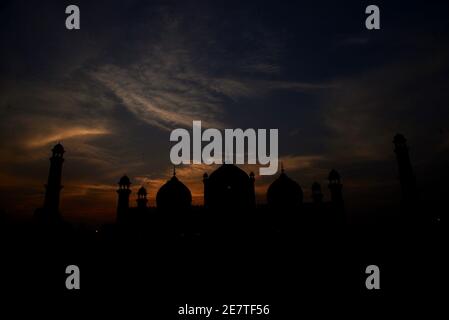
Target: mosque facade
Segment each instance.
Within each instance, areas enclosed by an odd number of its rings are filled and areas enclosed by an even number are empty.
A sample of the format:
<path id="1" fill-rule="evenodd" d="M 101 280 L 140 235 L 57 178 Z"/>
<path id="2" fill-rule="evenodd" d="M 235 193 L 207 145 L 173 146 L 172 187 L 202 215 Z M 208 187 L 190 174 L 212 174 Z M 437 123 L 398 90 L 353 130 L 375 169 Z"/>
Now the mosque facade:
<path id="1" fill-rule="evenodd" d="M 203 174 L 204 198 L 204 206 L 200 209 L 211 214 L 215 212 L 239 213 L 243 211 L 260 211 L 276 213 L 278 217 L 283 215 L 318 215 L 325 216 L 332 222 L 345 223 L 345 210 L 343 194 L 343 186 L 340 175 L 335 169 L 331 170 L 327 178 L 330 195 L 330 199 L 325 201 L 320 183 L 314 182 L 311 187 L 311 202 L 305 202 L 303 190 L 299 183 L 287 175 L 282 165 L 280 172 L 269 186 L 266 193 L 266 204 L 256 205 L 255 187 L 256 181 L 253 171 L 248 173 L 235 165 L 225 163 L 212 172 Z M 148 191 L 142 186 L 138 189 L 137 194 L 136 206 L 130 206 L 131 180 L 126 174 L 118 180 L 117 199 L 117 223 L 123 223 L 134 217 L 141 217 L 151 211 L 174 213 L 192 212 L 192 198 L 191 191 L 176 175 L 176 171 L 174 167 L 172 177 L 163 184 L 156 193 L 156 208 L 148 206 Z M 52 155 L 50 159 L 50 166 L 43 207 L 36 210 L 35 216 L 40 220 L 55 220 L 61 217 L 59 210 L 60 193 L 62 188 L 61 180 L 65 149 L 59 142 L 52 150 Z M 411 199 L 416 199 L 416 183 L 408 153 L 408 148 L 404 137 L 399 134 L 394 137 L 395 150 L 399 171 L 399 178 L 402 190 L 403 203 L 411 203 Z"/>

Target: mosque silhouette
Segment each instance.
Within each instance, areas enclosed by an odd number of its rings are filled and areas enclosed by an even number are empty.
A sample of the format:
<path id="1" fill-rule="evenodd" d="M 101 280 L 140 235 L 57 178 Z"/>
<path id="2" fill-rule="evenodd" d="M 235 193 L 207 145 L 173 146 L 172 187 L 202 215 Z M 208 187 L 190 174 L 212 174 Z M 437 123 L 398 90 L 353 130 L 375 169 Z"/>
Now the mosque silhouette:
<path id="1" fill-rule="evenodd" d="M 289 177 L 282 166 L 279 174 L 268 188 L 266 195 L 267 203 L 262 205 L 256 205 L 255 187 L 256 181 L 254 172 L 246 173 L 236 165 L 225 163 L 210 174 L 204 173 L 203 177 L 204 193 L 204 206 L 192 206 L 192 196 L 189 189 L 176 175 L 176 170 L 174 166 L 172 176 L 156 193 L 156 207 L 148 206 L 147 191 L 142 185 L 137 192 L 137 206 L 130 206 L 131 180 L 125 175 L 119 179 L 117 192 L 118 196 L 116 218 L 116 225 L 123 227 L 127 226 L 137 230 L 151 224 L 160 230 L 169 229 L 179 234 L 194 233 L 204 233 L 208 230 L 227 230 L 235 230 L 237 224 L 244 226 L 250 224 L 266 231 L 287 231 L 299 222 L 306 225 L 314 223 L 324 225 L 346 224 L 343 186 L 340 175 L 334 168 L 328 174 L 328 187 L 330 191 L 330 199 L 325 202 L 320 183 L 314 182 L 311 187 L 311 202 L 305 202 L 301 186 Z M 64 147 L 59 143 L 53 147 L 43 207 L 36 210 L 34 217 L 37 222 L 53 224 L 63 221 L 59 208 L 63 162 Z M 401 207 L 412 218 L 417 206 L 418 196 L 415 178 L 410 160 L 408 148 L 405 137 L 398 133 L 393 140 L 397 162 L 402 195 Z"/>
<path id="2" fill-rule="evenodd" d="M 332 297 L 345 297 L 345 306 L 348 300 L 346 294 L 360 294 L 365 288 L 365 268 L 374 263 L 382 269 L 382 293 L 392 289 L 395 299 L 399 291 L 415 292 L 416 284 L 400 279 L 416 279 L 416 270 L 420 270 L 427 282 L 429 276 L 434 276 L 433 284 L 439 283 L 438 275 L 443 274 L 438 258 L 444 257 L 442 223 L 431 220 L 435 210 L 429 210 L 428 203 L 421 205 L 405 136 L 398 134 L 393 139 L 402 199 L 378 215 L 385 215 L 385 219 L 362 225 L 348 221 L 345 205 L 343 180 L 336 170 L 329 170 L 327 186 L 330 196 L 326 197 L 319 183 L 312 183 L 310 200 L 304 196 L 303 188 L 282 168 L 266 190 L 266 202 L 258 204 L 254 195 L 258 180 L 251 172 L 247 173 L 237 166 L 227 163 L 202 176 L 204 205 L 192 205 L 192 193 L 179 178 L 174 167 L 172 176 L 157 191 L 154 205 L 149 205 L 148 190 L 141 186 L 135 187 L 136 197 L 134 201 L 131 179 L 125 175 L 118 179 L 116 217 L 115 222 L 92 226 L 85 226 L 69 223 L 59 209 L 62 186 L 62 176 L 65 151 L 60 143 L 53 147 L 43 206 L 35 211 L 33 223 L 14 229 L 14 224 L 3 229 L 15 255 L 3 260 L 15 262 L 8 274 L 18 274 L 9 278 L 13 287 L 25 275 L 22 288 L 50 288 L 64 291 L 64 269 L 71 263 L 82 268 L 82 291 L 92 292 L 96 298 L 100 293 L 129 294 L 143 288 L 150 288 L 166 301 L 172 301 L 173 295 L 183 301 L 196 297 L 204 302 L 211 297 L 226 297 L 238 295 L 273 299 L 285 298 L 288 303 L 282 306 L 293 307 L 289 288 L 299 288 L 308 294 L 313 291 L 320 297 L 329 290 L 336 289 Z M 411 260 L 419 264 L 410 268 L 404 268 Z M 30 264 L 35 270 L 29 273 Z M 424 292 L 432 292 L 428 287 Z"/>

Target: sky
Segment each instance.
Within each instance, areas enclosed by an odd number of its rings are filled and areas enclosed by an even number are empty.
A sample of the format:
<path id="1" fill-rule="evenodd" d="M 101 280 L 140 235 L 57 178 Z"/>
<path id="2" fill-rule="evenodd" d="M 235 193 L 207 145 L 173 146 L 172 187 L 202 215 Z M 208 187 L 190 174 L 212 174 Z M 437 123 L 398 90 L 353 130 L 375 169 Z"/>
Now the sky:
<path id="1" fill-rule="evenodd" d="M 42 205 L 51 147 L 60 140 L 66 149 L 63 177 L 61 212 L 69 219 L 80 221 L 112 221 L 115 217 L 117 181 L 125 172 L 133 182 L 132 204 L 141 185 L 149 191 L 150 205 L 154 205 L 157 190 L 172 174 L 169 134 L 175 128 L 191 128 L 193 120 L 201 120 L 205 128 L 279 128 L 279 153 L 287 174 L 302 186 L 306 201 L 310 201 L 310 186 L 315 181 L 322 183 L 325 199 L 329 198 L 326 179 L 332 167 L 341 173 L 346 206 L 354 221 L 374 219 L 380 208 L 396 206 L 400 199 L 392 137 L 399 132 L 405 135 L 410 146 L 412 161 L 424 199 L 429 202 L 436 194 L 433 186 L 442 185 L 449 175 L 445 165 L 449 157 L 449 54 L 449 5 L 446 1 L 406 2 L 400 1 L 376 2 L 380 9 L 381 30 L 367 30 L 365 9 L 371 2 L 346 0 L 344 5 L 331 1 L 1 1 L 0 9 L 0 210 L 18 217 L 31 217 L 35 208 Z M 177 176 L 191 189 L 194 204 L 202 204 L 202 173 L 214 171 L 215 166 L 185 165 L 177 168 Z M 66 30 L 65 6 L 77 3 L 81 13 L 81 30 Z M 257 201 L 264 204 L 266 189 L 276 176 L 256 176 Z M 241 166 L 248 172 L 257 168 Z"/>

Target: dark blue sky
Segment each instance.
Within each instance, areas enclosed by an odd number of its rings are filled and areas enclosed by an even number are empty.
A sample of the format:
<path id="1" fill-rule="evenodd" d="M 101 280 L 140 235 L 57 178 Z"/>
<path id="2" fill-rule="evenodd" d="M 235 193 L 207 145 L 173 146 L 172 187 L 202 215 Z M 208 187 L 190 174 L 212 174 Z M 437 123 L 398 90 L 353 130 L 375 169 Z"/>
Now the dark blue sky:
<path id="1" fill-rule="evenodd" d="M 107 219 L 113 217 L 115 202 L 114 185 L 123 172 L 131 176 L 136 188 L 143 184 L 149 188 L 150 201 L 154 201 L 156 190 L 170 175 L 169 134 L 173 128 L 190 126 L 192 120 L 202 120 L 205 125 L 221 128 L 279 128 L 280 155 L 288 173 L 301 184 L 307 197 L 312 182 L 316 180 L 324 184 L 329 170 L 334 167 L 341 172 L 348 204 L 355 218 L 378 206 L 392 206 L 398 201 L 396 171 L 391 141 L 395 132 L 401 132 L 408 138 L 419 181 L 425 190 L 442 175 L 437 170 L 446 161 L 449 147 L 448 63 L 449 4 L 445 1 L 412 2 L 320 1 L 166 1 L 162 2 L 150 1 L 3 1 L 0 5 L 0 114 L 1 180 L 2 206 L 7 211 L 28 214 L 40 203 L 48 164 L 47 159 L 51 145 L 61 139 L 67 150 L 64 179 L 63 211 L 73 217 Z M 179 175 L 191 189 L 196 203 L 201 203 L 201 174 L 212 167 L 180 167 Z M 65 6 L 76 3 L 81 9 L 81 30 L 71 31 L 65 29 Z M 381 30 L 370 31 L 365 28 L 365 6 L 376 3 L 381 9 Z M 263 203 L 265 190 L 274 177 L 257 177 L 258 199 Z"/>

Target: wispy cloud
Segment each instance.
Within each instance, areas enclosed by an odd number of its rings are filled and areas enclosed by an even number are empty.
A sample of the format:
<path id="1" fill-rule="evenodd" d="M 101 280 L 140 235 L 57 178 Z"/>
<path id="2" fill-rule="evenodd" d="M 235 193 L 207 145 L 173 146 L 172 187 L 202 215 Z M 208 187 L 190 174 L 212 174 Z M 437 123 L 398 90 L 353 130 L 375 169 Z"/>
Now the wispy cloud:
<path id="1" fill-rule="evenodd" d="M 87 73 L 93 81 L 99 83 L 116 96 L 124 107 L 139 119 L 150 125 L 163 130 L 171 130 L 177 126 L 190 127 L 193 120 L 202 120 L 205 127 L 224 128 L 233 124 L 226 123 L 236 115 L 230 114 L 229 106 L 243 99 L 267 96 L 277 90 L 294 91 L 314 91 L 333 88 L 335 84 L 290 80 L 284 79 L 279 59 L 282 47 L 275 35 L 262 31 L 247 35 L 247 41 L 254 42 L 255 47 L 240 54 L 238 60 L 232 57 L 236 54 L 222 49 L 224 45 L 211 28 L 207 27 L 210 22 L 207 18 L 195 22 L 194 34 L 187 26 L 192 24 L 187 18 L 162 10 L 158 18 L 151 22 L 152 29 L 156 28 L 163 37 L 155 37 L 139 46 L 139 51 L 130 62 L 119 59 L 113 63 L 100 63 L 88 69 Z"/>
<path id="2" fill-rule="evenodd" d="M 263 96 L 274 90 L 307 91 L 333 88 L 334 84 L 328 84 L 266 80 L 237 77 L 239 76 L 223 78 L 197 72 L 194 65 L 190 65 L 186 62 L 188 71 L 175 72 L 182 67 L 177 65 L 181 59 L 173 59 L 174 62 L 166 64 L 166 69 L 162 69 L 158 59 L 153 58 L 151 62 L 142 62 L 126 68 L 112 65 L 103 66 L 91 73 L 92 77 L 104 85 L 119 98 L 124 106 L 137 117 L 151 125 L 166 130 L 170 130 L 177 126 L 191 127 L 193 120 L 202 120 L 205 127 L 225 128 L 226 124 L 222 120 L 226 110 L 225 105 L 228 100 L 235 101 L 243 97 L 250 97 Z"/>
<path id="3" fill-rule="evenodd" d="M 101 70 L 91 74 L 94 78 L 102 83 L 118 97 L 126 108 L 140 119 L 152 125 L 165 130 L 170 130 L 177 126 L 191 126 L 194 119 L 202 119 L 206 125 L 217 127 L 222 127 L 222 124 L 217 120 L 219 112 L 217 100 L 208 90 L 192 85 L 190 87 L 182 80 L 174 78 L 165 79 L 163 74 L 160 75 L 152 74 L 147 70 L 145 77 L 141 77 L 140 71 L 136 73 L 133 67 L 129 70 L 115 66 L 103 66 Z M 150 64 L 146 67 L 151 68 Z"/>
<path id="4" fill-rule="evenodd" d="M 321 155 L 288 155 L 280 158 L 279 160 L 282 164 L 284 168 L 290 171 L 294 171 L 299 170 L 311 168 L 316 162 L 321 161 L 325 158 Z"/>
<path id="5" fill-rule="evenodd" d="M 33 148 L 45 146 L 51 143 L 55 143 L 63 140 L 80 137 L 102 135 L 111 133 L 107 129 L 92 128 L 72 127 L 67 129 L 60 129 L 55 133 L 43 136 L 38 134 L 33 138 L 27 141 L 26 144 L 28 147 Z"/>

